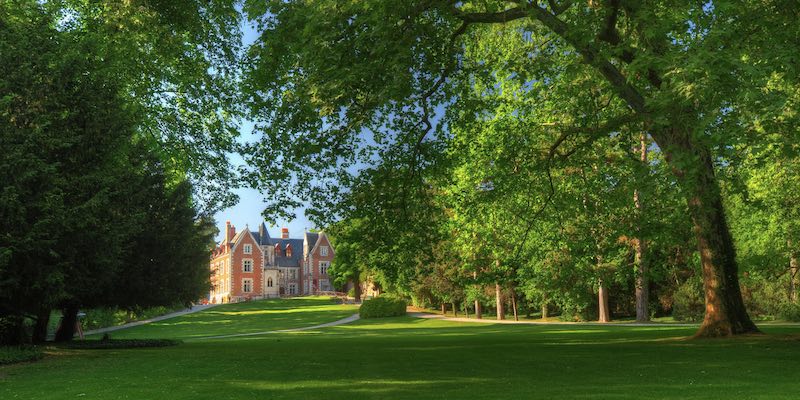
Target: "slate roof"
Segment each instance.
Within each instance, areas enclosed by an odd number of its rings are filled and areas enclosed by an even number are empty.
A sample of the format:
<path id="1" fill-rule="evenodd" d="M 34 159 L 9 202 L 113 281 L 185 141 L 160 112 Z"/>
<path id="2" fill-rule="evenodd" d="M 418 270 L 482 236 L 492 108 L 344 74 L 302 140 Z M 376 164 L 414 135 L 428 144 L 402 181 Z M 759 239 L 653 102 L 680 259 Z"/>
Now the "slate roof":
<path id="1" fill-rule="evenodd" d="M 281 254 L 285 255 L 286 245 L 291 244 L 292 250 L 292 257 L 280 256 L 275 255 L 275 263 L 280 267 L 299 267 L 301 264 L 303 256 L 303 239 L 288 239 L 276 238 L 271 240 L 273 244 L 280 244 L 281 250 Z"/>
<path id="2" fill-rule="evenodd" d="M 259 228 L 258 232 L 251 232 L 259 245 L 272 245 L 273 242 L 263 221 Z"/>

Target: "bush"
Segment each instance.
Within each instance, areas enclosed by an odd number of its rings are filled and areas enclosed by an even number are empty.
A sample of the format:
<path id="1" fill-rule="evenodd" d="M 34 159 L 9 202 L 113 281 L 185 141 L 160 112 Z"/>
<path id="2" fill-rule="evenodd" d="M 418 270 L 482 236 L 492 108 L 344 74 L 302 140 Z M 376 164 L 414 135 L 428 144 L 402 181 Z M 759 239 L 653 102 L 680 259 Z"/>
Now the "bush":
<path id="1" fill-rule="evenodd" d="M 179 340 L 161 339 L 108 339 L 105 337 L 100 340 L 94 340 L 72 341 L 61 344 L 60 347 L 74 349 L 122 349 L 137 348 L 160 347 L 174 346 L 183 343 Z"/>
<path id="2" fill-rule="evenodd" d="M 778 319 L 786 321 L 800 321 L 800 304 L 785 302 L 780 308 L 777 314 Z"/>
<path id="3" fill-rule="evenodd" d="M 382 296 L 372 299 L 363 301 L 361 307 L 360 305 L 359 314 L 361 318 L 378 318 L 385 317 L 402 316 L 406 315 L 406 309 L 407 305 L 405 300 L 400 299 L 387 296 Z"/>
<path id="4" fill-rule="evenodd" d="M 679 286 L 673 295 L 673 316 L 676 320 L 681 321 L 696 322 L 703 320 L 705 312 L 705 305 L 704 296 L 702 288 L 702 281 L 697 277 L 692 277 Z"/>
<path id="5" fill-rule="evenodd" d="M 40 348 L 33 346 L 19 346 L 21 347 L 12 346 L 10 347 L 0 347 L 0 365 L 39 360 L 43 357 L 43 353 Z"/>

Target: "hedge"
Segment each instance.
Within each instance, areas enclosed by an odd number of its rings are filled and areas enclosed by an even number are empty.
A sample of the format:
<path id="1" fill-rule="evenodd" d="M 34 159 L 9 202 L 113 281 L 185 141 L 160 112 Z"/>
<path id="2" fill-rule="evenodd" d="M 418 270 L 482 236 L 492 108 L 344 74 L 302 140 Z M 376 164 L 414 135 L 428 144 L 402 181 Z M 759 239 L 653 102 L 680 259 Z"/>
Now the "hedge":
<path id="1" fill-rule="evenodd" d="M 406 309 L 407 305 L 405 300 L 386 296 L 384 296 L 364 301 L 359 310 L 359 314 L 361 318 L 375 318 L 401 316 L 406 315 Z"/>
<path id="2" fill-rule="evenodd" d="M 23 346 L 19 347 L 13 346 L 7 347 L 0 347 L 0 365 L 10 364 L 38 360 L 44 356 L 41 348 L 33 346 Z"/>

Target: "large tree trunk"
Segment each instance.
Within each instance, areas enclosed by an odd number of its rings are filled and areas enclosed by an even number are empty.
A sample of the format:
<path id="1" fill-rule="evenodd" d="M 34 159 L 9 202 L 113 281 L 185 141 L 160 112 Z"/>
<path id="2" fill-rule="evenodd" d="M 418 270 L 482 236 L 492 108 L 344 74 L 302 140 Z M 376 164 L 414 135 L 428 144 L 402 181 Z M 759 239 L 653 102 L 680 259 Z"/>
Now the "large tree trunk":
<path id="1" fill-rule="evenodd" d="M 634 191 L 634 201 L 637 214 L 637 225 L 636 230 L 638 234 L 635 243 L 635 273 L 636 321 L 641 322 L 649 321 L 649 285 L 647 265 L 645 253 L 646 249 L 646 242 L 641 233 L 643 222 L 644 206 L 641 191 L 638 189 Z M 640 136 L 640 158 L 644 168 L 649 168 L 647 165 L 647 134 L 643 132 Z"/>
<path id="2" fill-rule="evenodd" d="M 598 295 L 599 311 L 599 315 L 598 322 L 603 323 L 610 322 L 610 315 L 608 301 L 608 293 L 606 289 L 602 280 L 599 281 Z"/>
<path id="3" fill-rule="evenodd" d="M 71 341 L 74 335 L 77 322 L 78 306 L 68 306 L 63 311 L 62 319 L 59 327 L 55 335 L 55 341 L 59 342 Z"/>
<path id="4" fill-rule="evenodd" d="M 505 318 L 503 298 L 500 284 L 496 281 L 496 312 L 497 320 L 504 320 Z"/>
<path id="5" fill-rule="evenodd" d="M 549 309 L 547 301 L 543 301 L 541 305 L 541 318 L 543 319 L 547 319 L 549 316 Z"/>
<path id="6" fill-rule="evenodd" d="M 686 197 L 697 240 L 703 274 L 706 310 L 703 322 L 695 337 L 717 337 L 758 332 L 757 328 L 748 315 L 742 297 L 738 277 L 738 269 L 732 237 L 725 216 L 721 194 L 716 180 L 712 156 L 708 147 L 692 140 L 689 132 L 672 129 L 652 136 L 664 151 L 668 161 Z"/>
<path id="7" fill-rule="evenodd" d="M 35 344 L 39 344 L 43 343 L 47 340 L 48 326 L 50 318 L 51 313 L 51 309 L 43 309 L 38 313 L 32 336 L 32 342 Z"/>
<path id="8" fill-rule="evenodd" d="M 478 319 L 482 319 L 482 309 L 481 304 L 479 300 L 475 300 L 475 318 Z"/>
<path id="9" fill-rule="evenodd" d="M 441 314 L 444 316 L 446 316 L 446 305 L 445 303 L 441 303 Z"/>

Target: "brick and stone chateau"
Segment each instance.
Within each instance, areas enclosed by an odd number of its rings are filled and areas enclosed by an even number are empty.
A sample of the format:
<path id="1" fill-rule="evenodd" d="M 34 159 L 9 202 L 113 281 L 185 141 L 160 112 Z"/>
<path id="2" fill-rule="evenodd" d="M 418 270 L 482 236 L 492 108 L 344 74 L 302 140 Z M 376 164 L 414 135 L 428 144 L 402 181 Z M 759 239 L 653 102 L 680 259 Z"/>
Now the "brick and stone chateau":
<path id="1" fill-rule="evenodd" d="M 212 303 L 223 303 L 288 295 L 306 295 L 333 290 L 332 283 L 327 273 L 334 256 L 334 250 L 324 232 L 315 233 L 305 232 L 302 239 L 289 238 L 288 228 L 282 228 L 281 238 L 271 238 L 264 223 L 261 224 L 257 232 L 250 231 L 248 227 L 237 233 L 236 228 L 227 220 L 224 239 L 212 252 L 210 266 L 212 287 L 207 300 Z"/>

